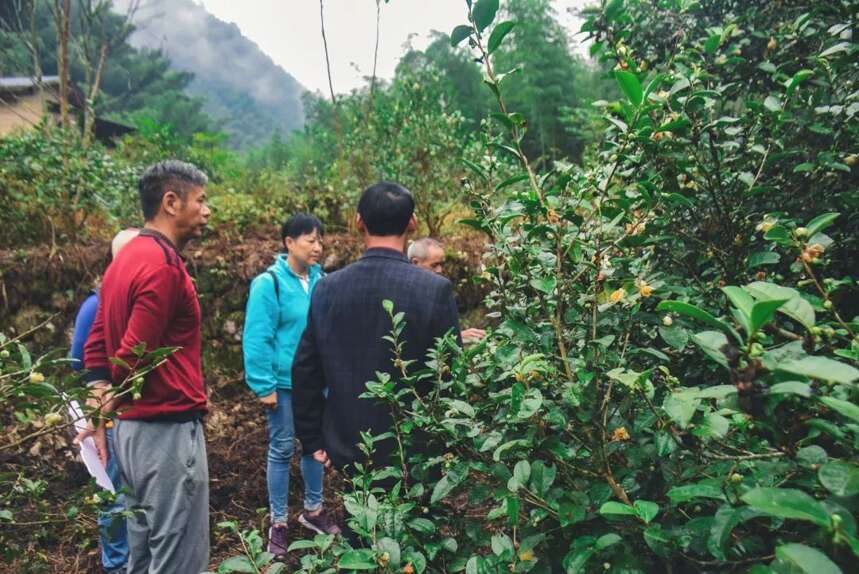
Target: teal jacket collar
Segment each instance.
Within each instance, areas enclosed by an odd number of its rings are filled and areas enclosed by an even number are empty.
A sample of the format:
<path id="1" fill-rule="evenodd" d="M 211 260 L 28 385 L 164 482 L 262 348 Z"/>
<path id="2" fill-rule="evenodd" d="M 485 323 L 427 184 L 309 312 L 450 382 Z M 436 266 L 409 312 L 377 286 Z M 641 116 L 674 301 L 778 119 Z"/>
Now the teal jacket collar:
<path id="1" fill-rule="evenodd" d="M 291 268 L 288 263 L 286 253 L 279 253 L 272 267 L 274 271 L 285 278 L 290 277 L 300 281 L 300 278 Z M 313 264 L 308 270 L 308 278 L 310 286 L 314 285 L 323 274 L 321 266 L 318 264 Z"/>

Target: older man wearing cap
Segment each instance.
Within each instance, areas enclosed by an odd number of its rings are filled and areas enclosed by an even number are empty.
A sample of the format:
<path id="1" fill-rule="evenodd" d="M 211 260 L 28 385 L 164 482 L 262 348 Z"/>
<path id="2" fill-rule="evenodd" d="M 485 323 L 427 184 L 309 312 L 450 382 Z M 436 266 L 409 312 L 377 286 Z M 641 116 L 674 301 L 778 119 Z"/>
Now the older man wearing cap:
<path id="1" fill-rule="evenodd" d="M 120 495 L 114 504 L 106 506 L 98 517 L 102 567 L 107 574 L 121 574 L 125 572 L 128 558 L 127 527 L 124 517 L 120 514 L 124 509 L 124 502 Z M 79 372 L 83 369 L 84 355 L 84 346 L 95 318 L 99 300 L 99 287 L 97 286 L 80 306 L 75 320 L 71 348 L 72 367 Z M 105 425 L 94 437 L 107 473 L 114 485 L 119 485 L 120 478 L 113 447 L 112 425 Z M 138 228 L 129 228 L 121 231 L 115 235 L 111 243 L 109 264 L 126 244 L 140 233 Z M 102 382 L 94 381 L 91 383 L 97 391 L 93 394 L 101 393 Z M 96 407 L 96 401 L 93 397 L 89 406 Z"/>

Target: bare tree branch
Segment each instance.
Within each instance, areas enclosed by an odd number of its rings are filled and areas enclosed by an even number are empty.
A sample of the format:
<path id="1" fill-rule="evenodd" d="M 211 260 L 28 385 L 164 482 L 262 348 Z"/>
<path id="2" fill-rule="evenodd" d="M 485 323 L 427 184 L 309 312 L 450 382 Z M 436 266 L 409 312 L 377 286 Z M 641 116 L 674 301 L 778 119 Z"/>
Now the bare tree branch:
<path id="1" fill-rule="evenodd" d="M 323 40 L 326 63 L 327 74 L 330 92 L 332 103 L 337 104 L 336 98 L 334 90 L 329 56 L 329 52 L 325 28 L 324 15 L 324 0 L 320 0 L 320 9 L 321 31 Z"/>

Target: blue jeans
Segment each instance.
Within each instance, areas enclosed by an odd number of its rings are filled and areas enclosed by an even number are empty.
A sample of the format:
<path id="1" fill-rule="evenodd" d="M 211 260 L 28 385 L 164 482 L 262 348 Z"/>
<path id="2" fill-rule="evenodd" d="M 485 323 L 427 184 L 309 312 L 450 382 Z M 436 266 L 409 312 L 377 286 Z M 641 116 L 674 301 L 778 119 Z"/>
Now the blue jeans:
<path id="1" fill-rule="evenodd" d="M 291 390 L 277 389 L 277 408 L 268 412 L 268 426 L 269 440 L 267 474 L 269 499 L 272 523 L 285 523 L 287 519 L 290 466 L 294 450 L 294 425 L 291 394 Z M 323 466 L 312 458 L 311 453 L 306 453 L 301 459 L 300 465 L 304 486 L 304 508 L 310 512 L 322 508 L 323 498 Z"/>
<path id="2" fill-rule="evenodd" d="M 126 519 L 120 513 L 125 510 L 124 497 L 119 494 L 114 504 L 105 506 L 99 514 L 97 521 L 99 527 L 102 564 L 105 570 L 117 569 L 126 565 L 129 555 L 127 536 Z M 106 471 L 116 490 L 120 490 L 121 484 L 120 473 L 116 458 L 112 428 L 107 428 L 106 433 L 108 448 L 108 460 Z"/>

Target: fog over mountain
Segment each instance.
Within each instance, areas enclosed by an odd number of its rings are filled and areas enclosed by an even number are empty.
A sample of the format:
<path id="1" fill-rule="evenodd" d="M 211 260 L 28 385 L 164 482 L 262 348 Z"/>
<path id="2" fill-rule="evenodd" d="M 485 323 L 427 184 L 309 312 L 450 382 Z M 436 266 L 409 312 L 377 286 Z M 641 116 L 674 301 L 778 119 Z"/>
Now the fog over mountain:
<path id="1" fill-rule="evenodd" d="M 195 78 L 190 87 L 190 92 L 206 97 L 206 111 L 220 121 L 222 129 L 230 135 L 230 143 L 235 147 L 250 147 L 264 143 L 277 128 L 284 133 L 302 127 L 304 118 L 301 97 L 305 90 L 296 79 L 277 65 L 252 41 L 242 35 L 238 26 L 220 20 L 206 11 L 204 7 L 191 0 L 141 0 L 135 20 L 139 28 L 130 39 L 134 46 L 162 50 L 171 60 L 176 69 L 193 73 Z M 119 0 L 115 3 L 118 10 L 125 10 L 134 0 Z"/>

